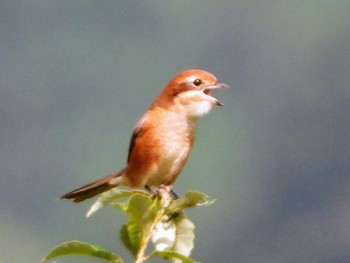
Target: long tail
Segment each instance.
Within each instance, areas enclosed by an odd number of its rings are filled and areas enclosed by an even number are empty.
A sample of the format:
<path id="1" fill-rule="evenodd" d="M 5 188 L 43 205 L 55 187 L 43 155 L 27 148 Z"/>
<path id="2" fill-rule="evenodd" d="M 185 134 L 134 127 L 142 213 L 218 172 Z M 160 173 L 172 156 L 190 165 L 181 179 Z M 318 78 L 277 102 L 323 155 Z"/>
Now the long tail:
<path id="1" fill-rule="evenodd" d="M 61 196 L 60 198 L 63 199 L 73 199 L 74 202 L 78 203 L 95 196 L 106 191 L 119 185 L 119 184 L 115 182 L 120 180 L 112 180 L 119 177 L 123 175 L 124 174 L 124 170 L 122 170 L 122 171 L 109 175 L 97 180 L 87 184 Z"/>

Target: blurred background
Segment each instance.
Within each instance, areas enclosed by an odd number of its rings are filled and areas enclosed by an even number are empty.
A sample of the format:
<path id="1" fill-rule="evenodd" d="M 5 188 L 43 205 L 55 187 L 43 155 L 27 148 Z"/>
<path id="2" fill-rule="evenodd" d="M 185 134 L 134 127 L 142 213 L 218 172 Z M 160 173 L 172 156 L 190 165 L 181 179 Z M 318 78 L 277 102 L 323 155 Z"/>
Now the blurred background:
<path id="1" fill-rule="evenodd" d="M 58 200 L 59 196 L 79 186 L 124 166 L 131 132 L 137 120 L 162 88 L 175 73 L 190 68 L 201 68 L 213 72 L 221 82 L 229 83 L 231 89 L 214 93 L 225 104 L 200 120 L 194 149 L 187 165 L 177 182 L 175 190 L 180 195 L 190 188 L 203 191 L 218 200 L 213 206 L 187 211 L 196 226 L 195 248 L 192 256 L 200 262 L 334 262 L 350 262 L 350 31 L 350 2 L 345 0 L 323 1 L 234 1 L 230 0 L 172 1 L 16 1 L 0 2 L 0 262 L 37 262 L 59 243 L 73 239 L 89 242 L 120 253 L 131 263 L 131 257 L 119 242 L 119 227 L 127 218 L 111 208 L 107 208 L 87 219 L 85 215 L 92 201 L 78 205 Z M 56 262 L 98 262 L 84 257 L 62 257 Z"/>

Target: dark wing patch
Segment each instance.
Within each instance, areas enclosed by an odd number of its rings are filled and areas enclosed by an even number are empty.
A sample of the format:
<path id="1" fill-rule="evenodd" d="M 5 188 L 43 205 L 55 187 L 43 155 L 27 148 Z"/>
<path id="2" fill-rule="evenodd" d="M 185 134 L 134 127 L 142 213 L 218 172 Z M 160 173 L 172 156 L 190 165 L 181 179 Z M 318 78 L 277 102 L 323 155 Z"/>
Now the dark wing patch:
<path id="1" fill-rule="evenodd" d="M 144 133 L 145 129 L 143 128 L 135 128 L 132 134 L 129 146 L 127 162 L 129 163 L 130 157 L 135 145 L 136 139 L 142 135 Z"/>

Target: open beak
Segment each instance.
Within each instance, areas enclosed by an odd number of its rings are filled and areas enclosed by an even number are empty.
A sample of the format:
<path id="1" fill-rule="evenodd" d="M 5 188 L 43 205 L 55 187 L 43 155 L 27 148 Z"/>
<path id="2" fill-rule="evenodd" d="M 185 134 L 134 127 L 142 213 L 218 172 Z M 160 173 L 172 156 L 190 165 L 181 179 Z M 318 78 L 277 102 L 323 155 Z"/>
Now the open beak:
<path id="1" fill-rule="evenodd" d="M 203 93 L 215 100 L 216 105 L 223 106 L 224 104 L 214 97 L 211 94 L 212 91 L 218 89 L 226 89 L 230 87 L 226 84 L 222 83 L 219 83 L 215 85 L 210 85 L 203 88 Z"/>

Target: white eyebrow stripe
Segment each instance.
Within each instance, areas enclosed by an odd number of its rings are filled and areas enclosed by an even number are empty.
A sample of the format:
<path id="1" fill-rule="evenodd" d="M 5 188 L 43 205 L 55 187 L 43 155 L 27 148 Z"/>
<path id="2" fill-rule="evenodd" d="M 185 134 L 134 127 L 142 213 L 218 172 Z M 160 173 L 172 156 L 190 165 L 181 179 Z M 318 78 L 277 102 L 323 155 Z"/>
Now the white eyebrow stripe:
<path id="1" fill-rule="evenodd" d="M 199 78 L 197 77 L 192 75 L 192 76 L 187 77 L 185 80 L 187 82 L 192 82 L 197 79 Z"/>

